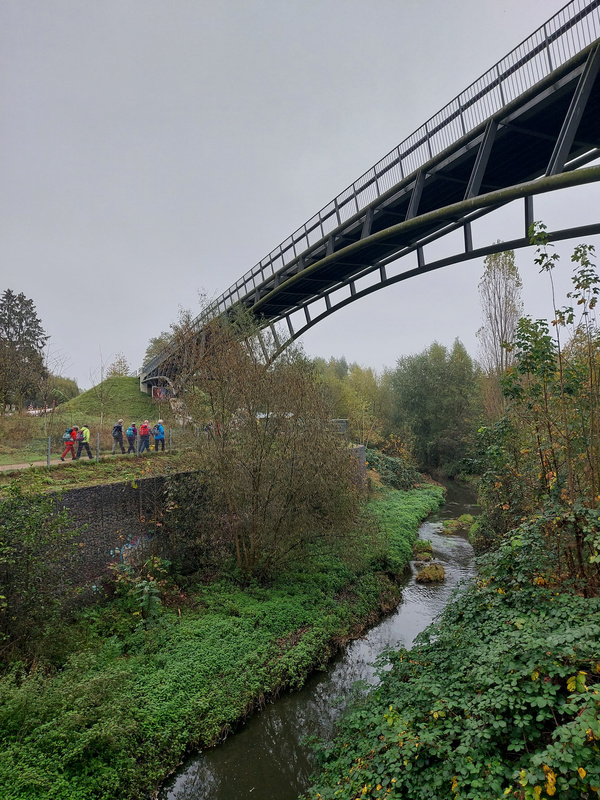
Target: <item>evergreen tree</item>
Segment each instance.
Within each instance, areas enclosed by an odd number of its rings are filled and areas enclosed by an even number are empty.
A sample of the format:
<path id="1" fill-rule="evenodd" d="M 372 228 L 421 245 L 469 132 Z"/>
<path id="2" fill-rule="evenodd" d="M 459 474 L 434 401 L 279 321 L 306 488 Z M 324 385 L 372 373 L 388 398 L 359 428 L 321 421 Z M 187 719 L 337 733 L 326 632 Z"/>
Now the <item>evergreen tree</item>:
<path id="1" fill-rule="evenodd" d="M 27 397 L 35 395 L 40 378 L 45 376 L 47 372 L 44 362 L 43 349 L 49 337 L 45 333 L 32 300 L 26 298 L 23 293 L 16 294 L 8 288 L 0 297 L 0 412 L 10 405 L 21 406 Z"/>
<path id="2" fill-rule="evenodd" d="M 132 375 L 132 371 L 127 359 L 123 353 L 118 353 L 112 363 L 108 366 L 107 375 L 108 378 L 117 377 L 127 377 Z"/>

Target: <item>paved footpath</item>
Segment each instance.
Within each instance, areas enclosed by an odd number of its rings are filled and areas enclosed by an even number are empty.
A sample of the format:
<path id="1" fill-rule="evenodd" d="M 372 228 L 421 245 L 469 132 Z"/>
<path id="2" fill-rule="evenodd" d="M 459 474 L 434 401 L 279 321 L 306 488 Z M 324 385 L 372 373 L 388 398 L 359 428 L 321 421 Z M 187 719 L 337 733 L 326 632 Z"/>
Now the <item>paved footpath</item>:
<path id="1" fill-rule="evenodd" d="M 42 460 L 25 463 L 6 465 L 0 465 L 0 471 L 10 471 L 23 470 L 32 467 L 47 467 L 47 459 Z M 51 458 L 50 466 L 73 463 L 73 459 L 69 457 L 62 463 L 59 457 Z M 123 458 L 127 456 L 124 454 L 118 454 L 102 453 L 100 457 L 102 459 L 108 456 L 119 458 Z M 79 459 L 85 461 L 89 460 L 87 454 Z M 95 456 L 91 461 L 96 461 Z M 141 454 L 142 459 L 145 454 Z M 150 452 L 155 453 L 152 449 Z"/>
<path id="2" fill-rule="evenodd" d="M 27 469 L 30 467 L 43 467 L 47 466 L 47 460 L 45 459 L 42 461 L 36 461 L 22 464 L 4 465 L 0 465 L 0 471 L 11 471 Z M 58 465 L 62 463 L 67 463 L 67 461 L 63 462 L 60 461 L 60 458 L 52 458 L 50 462 L 51 465 Z"/>

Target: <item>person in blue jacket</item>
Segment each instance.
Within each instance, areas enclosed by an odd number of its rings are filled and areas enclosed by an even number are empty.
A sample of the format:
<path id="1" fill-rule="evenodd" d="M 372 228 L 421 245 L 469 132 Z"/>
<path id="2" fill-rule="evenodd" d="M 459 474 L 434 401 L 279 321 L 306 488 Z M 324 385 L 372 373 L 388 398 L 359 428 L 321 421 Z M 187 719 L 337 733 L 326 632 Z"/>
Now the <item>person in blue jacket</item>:
<path id="1" fill-rule="evenodd" d="M 153 433 L 155 441 L 155 452 L 159 451 L 159 446 L 161 446 L 163 452 L 165 449 L 165 433 L 163 425 L 163 420 L 159 419 L 157 424 L 153 427 Z"/>

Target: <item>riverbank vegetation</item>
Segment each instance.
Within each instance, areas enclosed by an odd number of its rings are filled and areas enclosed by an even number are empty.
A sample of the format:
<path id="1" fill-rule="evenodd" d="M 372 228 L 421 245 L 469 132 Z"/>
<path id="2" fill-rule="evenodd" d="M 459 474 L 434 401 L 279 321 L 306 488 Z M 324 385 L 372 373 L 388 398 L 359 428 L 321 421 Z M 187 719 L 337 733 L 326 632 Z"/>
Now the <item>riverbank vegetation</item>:
<path id="1" fill-rule="evenodd" d="M 417 798 L 446 797 L 458 800 L 511 797 L 521 800 L 592 798 L 600 793 L 600 451 L 599 417 L 600 333 L 595 315 L 600 282 L 592 261 L 593 247 L 579 246 L 573 254 L 573 286 L 567 307 L 557 308 L 552 323 L 522 317 L 516 325 L 511 360 L 502 376 L 503 415 L 496 423 L 480 430 L 484 453 L 480 497 L 484 509 L 472 532 L 480 553 L 478 581 L 450 604 L 440 620 L 420 636 L 412 650 L 390 653 L 378 687 L 346 715 L 336 741 L 321 748 L 321 769 L 311 799 L 387 797 Z M 536 262 L 551 277 L 557 262 L 541 227 L 533 235 L 538 248 Z"/>
<path id="2" fill-rule="evenodd" d="M 442 488 L 430 486 L 407 492 L 384 490 L 369 504 L 370 521 L 365 517 L 350 549 L 334 537 L 309 544 L 302 560 L 291 560 L 268 581 L 240 581 L 235 573 L 223 571 L 209 581 L 190 576 L 177 582 L 168 565 L 156 559 L 146 564 L 143 573 L 116 566 L 96 603 L 46 628 L 47 641 L 34 662 L 12 661 L 0 681 L 0 779 L 3 800 L 143 797 L 193 748 L 213 745 L 255 708 L 286 687 L 300 687 L 308 673 L 325 662 L 336 648 L 397 603 L 400 594 L 395 577 L 410 556 L 418 522 L 441 503 Z"/>
<path id="3" fill-rule="evenodd" d="M 510 797 L 523 799 L 593 797 L 600 786 L 600 705 L 599 674 L 600 600 L 557 590 L 545 559 L 545 541 L 530 525 L 520 530 L 481 566 L 478 584 L 450 604 L 439 623 L 426 630 L 410 652 L 401 650 L 390 654 L 379 687 L 346 716 L 336 741 L 321 750 L 321 771 L 316 788 L 308 795 L 314 799 L 376 797 L 481 799 Z"/>
<path id="4" fill-rule="evenodd" d="M 188 750 L 215 744 L 256 708 L 285 688 L 296 688 L 340 646 L 399 602 L 399 580 L 411 556 L 419 521 L 440 504 L 444 490 L 432 484 L 403 491 L 388 488 L 368 489 L 348 442 L 339 434 L 307 361 L 292 351 L 273 367 L 230 329 L 215 324 L 201 349 L 185 351 L 188 379 L 179 389 L 188 411 L 204 431 L 192 473 L 167 476 L 165 493 L 154 525 L 153 554 L 143 562 L 115 562 L 91 582 L 73 574 L 72 560 L 81 545 L 66 513 L 57 513 L 47 484 L 34 486 L 14 479 L 6 488 L 0 522 L 0 608 L 2 676 L 0 680 L 0 783 L 3 800 L 144 798 L 180 762 Z M 418 473 L 387 458 L 386 472 L 412 487 Z M 75 465 L 72 472 L 96 474 L 101 465 Z"/>

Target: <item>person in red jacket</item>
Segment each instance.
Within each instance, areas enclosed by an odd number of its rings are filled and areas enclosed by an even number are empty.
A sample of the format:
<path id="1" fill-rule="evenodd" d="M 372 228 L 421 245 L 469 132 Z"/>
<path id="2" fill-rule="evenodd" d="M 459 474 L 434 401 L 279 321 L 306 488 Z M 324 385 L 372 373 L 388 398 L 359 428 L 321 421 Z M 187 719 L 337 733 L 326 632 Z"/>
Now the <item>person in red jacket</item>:
<path id="1" fill-rule="evenodd" d="M 74 447 L 78 430 L 78 426 L 74 426 L 71 430 L 71 438 L 65 442 L 66 446 L 64 451 L 60 458 L 63 462 L 67 454 L 70 450 L 72 457 L 72 459 L 75 460 L 75 451 Z"/>
<path id="2" fill-rule="evenodd" d="M 145 450 L 149 450 L 149 440 L 150 434 L 149 421 L 145 420 L 140 427 L 139 431 L 140 439 L 140 444 L 139 455 Z"/>

